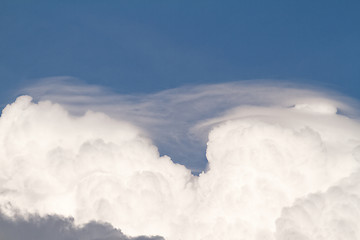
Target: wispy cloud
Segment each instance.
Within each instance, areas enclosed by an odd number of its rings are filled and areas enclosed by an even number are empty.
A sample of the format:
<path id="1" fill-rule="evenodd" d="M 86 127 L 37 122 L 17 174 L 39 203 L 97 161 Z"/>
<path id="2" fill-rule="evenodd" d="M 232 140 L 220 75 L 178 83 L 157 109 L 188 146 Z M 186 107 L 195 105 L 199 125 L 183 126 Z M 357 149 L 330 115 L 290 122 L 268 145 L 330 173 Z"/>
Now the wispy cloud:
<path id="1" fill-rule="evenodd" d="M 41 80 L 36 84 L 20 90 L 18 94 L 29 94 L 37 101 L 42 100 L 50 100 L 64 106 L 73 114 L 82 114 L 88 110 L 103 112 L 115 118 L 131 122 L 140 127 L 155 143 L 159 148 L 161 153 L 170 155 L 174 161 L 184 164 L 195 172 L 201 172 L 206 166 L 205 152 L 208 133 L 212 126 L 211 122 L 215 123 L 214 118 L 226 120 L 229 111 L 240 106 L 291 107 L 297 104 L 323 102 L 334 105 L 339 113 L 349 115 L 359 115 L 358 111 L 353 107 L 357 103 L 333 91 L 312 86 L 299 85 L 276 81 L 263 80 L 234 82 L 218 84 L 187 86 L 150 94 L 139 94 L 129 95 L 116 93 L 110 89 L 95 85 L 89 85 L 70 77 L 54 77 Z"/>

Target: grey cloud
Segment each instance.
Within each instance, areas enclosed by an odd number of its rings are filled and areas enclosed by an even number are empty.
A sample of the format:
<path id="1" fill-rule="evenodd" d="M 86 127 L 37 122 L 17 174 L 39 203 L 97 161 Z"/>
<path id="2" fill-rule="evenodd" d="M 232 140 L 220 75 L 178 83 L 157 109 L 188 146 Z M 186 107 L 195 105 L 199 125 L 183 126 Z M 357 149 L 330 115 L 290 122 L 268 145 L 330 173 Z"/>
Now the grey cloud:
<path id="1" fill-rule="evenodd" d="M 66 218 L 56 215 L 49 215 L 45 217 L 41 217 L 33 214 L 26 219 L 22 217 L 16 217 L 12 219 L 0 213 L 0 239 L 3 240 L 50 240 L 48 239 L 55 240 L 163 240 L 164 238 L 158 236 L 150 237 L 147 236 L 131 237 L 125 235 L 118 229 L 107 223 L 95 222 L 91 222 L 79 227 L 74 224 L 74 220 L 71 218 Z"/>

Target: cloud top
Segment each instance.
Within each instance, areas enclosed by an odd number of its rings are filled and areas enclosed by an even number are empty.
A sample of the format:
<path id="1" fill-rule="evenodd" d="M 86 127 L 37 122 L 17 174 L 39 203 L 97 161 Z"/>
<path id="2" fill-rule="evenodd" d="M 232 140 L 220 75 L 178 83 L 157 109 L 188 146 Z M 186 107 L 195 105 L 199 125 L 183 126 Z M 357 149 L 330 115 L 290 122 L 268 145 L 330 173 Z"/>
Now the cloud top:
<path id="1" fill-rule="evenodd" d="M 266 81 L 262 80 L 234 82 L 220 84 L 188 86 L 162 91 L 157 93 L 125 95 L 117 93 L 109 89 L 94 85 L 86 85 L 73 78 L 65 77 L 46 78 L 36 84 L 18 91 L 20 95 L 26 94 L 34 97 L 35 101 L 48 100 L 60 104 L 73 114 L 82 115 L 90 109 L 96 112 L 103 112 L 112 117 L 124 121 L 130 122 L 141 128 L 144 134 L 151 138 L 159 149 L 160 153 L 171 156 L 173 161 L 185 165 L 193 171 L 199 173 L 205 168 L 207 163 L 205 155 L 208 133 L 214 125 L 208 123 L 218 124 L 214 120 L 226 121 L 229 117 L 228 113 L 240 107 L 250 106 L 255 107 L 263 107 L 267 111 L 271 111 L 271 108 L 295 108 L 300 111 L 334 113 L 355 117 L 359 116 L 357 103 L 352 100 L 327 89 L 316 88 L 312 86 L 302 86 L 275 81 Z"/>

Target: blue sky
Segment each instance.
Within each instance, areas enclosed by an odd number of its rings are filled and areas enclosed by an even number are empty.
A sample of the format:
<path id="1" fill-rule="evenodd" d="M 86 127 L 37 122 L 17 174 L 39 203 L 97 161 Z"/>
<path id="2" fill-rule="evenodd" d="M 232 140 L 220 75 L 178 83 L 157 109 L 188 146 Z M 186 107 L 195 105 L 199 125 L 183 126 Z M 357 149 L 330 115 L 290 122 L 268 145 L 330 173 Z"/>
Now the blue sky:
<path id="1" fill-rule="evenodd" d="M 360 98 L 359 84 L 360 76 L 360 14 L 360 3 L 356 1 L 164 1 L 73 1 L 65 0 L 40 1 L 2 0 L 0 5 L 0 78 L 2 85 L 0 92 L 2 105 L 12 100 L 14 91 L 25 85 L 30 85 L 40 78 L 56 76 L 70 76 L 78 78 L 87 83 L 108 87 L 119 93 L 144 93 L 155 92 L 188 84 L 213 83 L 253 79 L 272 79 L 308 83 L 333 88 L 353 97 Z"/>

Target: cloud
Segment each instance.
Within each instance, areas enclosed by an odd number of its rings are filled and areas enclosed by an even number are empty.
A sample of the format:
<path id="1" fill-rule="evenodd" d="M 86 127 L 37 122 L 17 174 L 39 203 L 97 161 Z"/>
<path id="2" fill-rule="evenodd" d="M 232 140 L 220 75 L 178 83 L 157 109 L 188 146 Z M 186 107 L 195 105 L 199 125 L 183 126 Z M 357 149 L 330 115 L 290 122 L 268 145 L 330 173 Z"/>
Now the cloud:
<path id="1" fill-rule="evenodd" d="M 261 80 L 234 82 L 219 84 L 188 86 L 162 91 L 157 93 L 128 95 L 116 93 L 110 89 L 94 85 L 87 85 L 74 78 L 66 77 L 45 78 L 39 82 L 19 91 L 19 95 L 24 94 L 32 96 L 36 101 L 49 100 L 60 104 L 73 114 L 80 115 L 90 109 L 94 111 L 103 112 L 112 117 L 124 121 L 128 121 L 142 128 L 143 133 L 153 140 L 161 153 L 171 156 L 173 161 L 186 165 L 194 172 L 200 172 L 205 168 L 207 163 L 205 155 L 208 134 L 213 125 L 203 125 L 207 120 L 227 116 L 227 112 L 231 111 L 240 106 L 262 106 L 269 109 L 273 107 L 291 107 L 296 106 L 304 111 L 309 108 L 310 104 L 314 107 L 320 102 L 336 107 L 338 112 L 349 116 L 360 116 L 356 109 L 357 103 L 352 100 L 327 89 L 316 88 L 312 86 L 301 86 L 288 83 Z"/>
<path id="2" fill-rule="evenodd" d="M 66 216 L 74 216 L 77 223 L 85 223 L 92 220 L 101 220 L 121 225 L 123 230 L 132 235 L 156 235 L 161 226 L 155 228 L 148 221 L 160 221 L 170 219 L 173 212 L 169 211 L 159 214 L 165 206 L 170 210 L 175 209 L 172 205 L 175 201 L 174 197 L 180 196 L 179 192 L 191 186 L 194 176 L 183 166 L 173 164 L 168 156 L 160 157 L 158 151 L 147 138 L 143 137 L 137 128 L 128 123 L 116 121 L 103 114 L 91 112 L 87 112 L 84 116 L 76 117 L 69 115 L 61 106 L 47 102 L 32 103 L 29 96 L 18 97 L 16 102 L 6 107 L 3 111 L 0 122 L 0 145 L 2 150 L 0 156 L 2 160 L 0 164 L 1 187 L 0 204 L 10 203 L 23 212 L 38 213 L 42 216 L 48 214 L 58 214 Z M 6 211 L 11 215 L 12 209 Z"/>
<path id="3" fill-rule="evenodd" d="M 90 222 L 82 226 L 76 226 L 73 219 L 70 218 L 66 218 L 54 215 L 50 215 L 43 217 L 36 215 L 32 215 L 24 217 L 22 216 L 17 216 L 12 219 L 0 213 L 0 238 L 6 240 L 20 240 L 27 239 L 46 240 L 50 239 L 55 240 L 161 240 L 161 237 L 151 237 L 141 236 L 132 238 L 125 235 L 119 230 L 113 228 L 110 224 L 95 222 Z"/>
<path id="4" fill-rule="evenodd" d="M 360 238 L 360 181 L 360 171 L 357 171 L 348 177 L 343 179 L 336 185 L 323 192 L 314 193 L 297 200 L 291 207 L 287 207 L 282 210 L 281 216 L 277 221 L 277 239 L 281 240 L 289 238 L 303 240 L 307 239 L 330 240 L 341 239 L 354 240 Z"/>
<path id="5" fill-rule="evenodd" d="M 307 211 L 306 216 L 317 223 L 308 228 L 304 227 L 305 218 L 295 209 L 306 208 L 306 203 L 319 196 L 330 203 L 326 208 L 333 211 L 332 196 L 345 196 L 334 198 L 338 205 L 356 201 L 350 200 L 359 192 L 355 183 L 359 167 L 360 125 L 354 101 L 328 91 L 308 90 L 282 84 L 273 85 L 262 83 L 235 83 L 187 87 L 141 96 L 124 96 L 93 86 L 66 84 L 57 80 L 25 90 L 33 93 L 37 100 L 33 102 L 30 96 L 22 96 L 4 109 L 0 121 L 0 203 L 3 213 L 7 216 L 37 214 L 41 217 L 54 214 L 73 218 L 76 225 L 86 224 L 90 221 L 108 222 L 129 236 L 148 235 L 158 235 L 170 239 L 288 239 L 290 235 L 301 239 L 319 239 L 306 231 L 319 232 L 328 223 L 315 216 L 324 209 Z M 156 146 L 159 142 L 162 148 L 171 145 L 174 152 L 190 151 L 192 156 L 206 148 L 207 167 L 198 176 L 192 175 L 186 160 L 177 165 L 168 156 L 160 155 Z M 359 229 L 351 222 L 343 221 L 338 229 Z M 340 209 L 329 215 L 334 220 L 342 219 L 337 213 Z M 338 239 L 335 232 L 326 239 Z M 339 193 L 331 194 L 332 189 L 342 189 Z M 354 221 L 360 220 L 357 215 L 350 215 Z M 102 109 L 106 114 L 95 112 Z M 62 104 L 52 103 L 45 98 Z"/>

